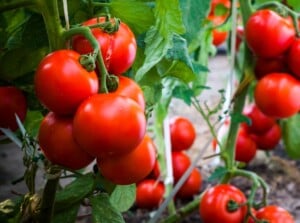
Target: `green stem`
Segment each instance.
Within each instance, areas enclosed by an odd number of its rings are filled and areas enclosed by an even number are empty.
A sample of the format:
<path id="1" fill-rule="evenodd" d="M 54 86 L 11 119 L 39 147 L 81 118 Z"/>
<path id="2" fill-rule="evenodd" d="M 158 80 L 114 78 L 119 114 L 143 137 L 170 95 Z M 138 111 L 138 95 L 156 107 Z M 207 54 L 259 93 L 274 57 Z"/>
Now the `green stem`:
<path id="1" fill-rule="evenodd" d="M 33 6 L 37 3 L 35 1 L 31 0 L 13 0 L 15 1 L 4 2 L 6 3 L 1 3 L 0 10 L 0 12 L 2 12 L 15 9 L 24 7 L 28 7 Z"/>

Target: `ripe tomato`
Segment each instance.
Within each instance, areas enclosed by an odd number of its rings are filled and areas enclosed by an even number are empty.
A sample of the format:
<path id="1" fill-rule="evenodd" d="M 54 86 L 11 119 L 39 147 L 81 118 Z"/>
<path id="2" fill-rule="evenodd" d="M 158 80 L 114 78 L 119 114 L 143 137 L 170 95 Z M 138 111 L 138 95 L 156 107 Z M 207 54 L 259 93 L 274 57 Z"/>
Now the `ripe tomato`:
<path id="1" fill-rule="evenodd" d="M 259 109 L 254 102 L 244 108 L 243 114 L 246 116 L 251 120 L 251 124 L 246 126 L 248 132 L 256 134 L 261 134 L 267 132 L 276 122 L 276 120 L 274 118 L 267 116 L 259 110 Z"/>
<path id="2" fill-rule="evenodd" d="M 244 27 L 239 25 L 238 27 L 237 25 L 236 32 L 236 44 L 235 48 L 238 52 L 241 42 L 242 44 L 242 42 L 244 38 Z"/>
<path id="3" fill-rule="evenodd" d="M 300 65 L 300 39 L 298 38 L 296 39 L 295 39 L 291 46 L 289 50 L 288 57 L 288 66 L 294 75 L 298 78 L 300 78 L 299 63 Z"/>
<path id="4" fill-rule="evenodd" d="M 39 130 L 38 137 L 40 147 L 44 154 L 46 158 L 54 164 L 60 165 L 74 170 L 77 170 L 85 167 L 93 161 L 94 157 L 90 155 L 86 152 L 74 141 L 72 133 L 73 127 L 73 119 L 70 117 L 63 117 L 59 116 L 52 112 L 51 112 L 46 115 L 41 123 Z"/>
<path id="5" fill-rule="evenodd" d="M 259 57 L 268 58 L 273 58 L 278 56 L 284 53 L 291 45 L 295 37 L 295 31 L 293 25 L 289 20 L 282 17 L 274 11 L 267 9 L 257 11 L 250 16 L 246 24 L 245 31 L 245 38 L 248 45 L 255 55 Z"/>
<path id="6" fill-rule="evenodd" d="M 196 137 L 196 132 L 194 127 L 192 123 L 186 118 L 179 116 L 175 117 L 173 117 L 170 121 L 170 137 L 171 141 L 172 151 L 180 151 L 189 149 L 192 145 L 193 144 Z"/>
<path id="7" fill-rule="evenodd" d="M 216 15 L 216 10 L 215 10 L 218 5 L 221 5 L 226 8 L 229 9 L 231 5 L 231 1 L 229 0 L 212 0 L 211 2 L 211 6 L 209 15 Z"/>
<path id="8" fill-rule="evenodd" d="M 0 128 L 8 128 L 12 131 L 14 131 L 18 129 L 18 127 L 15 114 L 18 115 L 19 119 L 23 122 L 26 116 L 27 110 L 27 104 L 26 99 L 22 91 L 15 87 L 11 86 L 6 86 L 4 87 L 0 87 Z M 1 136 L 1 132 L 0 130 L 0 134 Z"/>
<path id="9" fill-rule="evenodd" d="M 91 30 L 94 36 L 97 40 L 101 48 L 101 51 L 104 62 L 107 69 L 110 74 L 120 75 L 129 69 L 133 63 L 135 59 L 137 47 L 136 40 L 134 35 L 130 29 L 125 23 L 121 22 L 119 28 L 119 30 L 111 34 L 104 31 L 100 28 L 92 28 Z M 90 43 L 85 37 L 79 35 L 74 37 L 72 42 L 73 46 L 73 49 L 81 54 L 91 53 L 93 50 Z M 85 26 L 91 26 L 96 24 L 105 22 L 105 17 L 101 17 L 99 18 L 93 18 L 84 22 L 82 25 Z"/>
<path id="10" fill-rule="evenodd" d="M 119 76 L 119 84 L 117 90 L 113 92 L 113 93 L 131 98 L 132 99 L 138 103 L 142 109 L 143 110 L 145 110 L 145 101 L 143 92 L 139 85 L 133 80 L 127 77 L 123 76 Z"/>
<path id="11" fill-rule="evenodd" d="M 228 35 L 228 33 L 227 31 L 223 31 L 217 28 L 214 28 L 212 32 L 213 38 L 213 45 L 218 46 L 225 42 L 226 39 Z M 220 25 L 225 22 L 226 18 L 227 17 L 222 16 L 210 15 L 209 17 L 208 15 L 208 20 L 212 21 L 213 25 L 216 26 Z"/>
<path id="12" fill-rule="evenodd" d="M 160 170 L 160 166 L 158 160 L 156 159 L 154 166 L 150 173 L 147 177 L 147 178 L 151 179 L 155 179 L 155 180 L 159 179 L 161 175 Z"/>
<path id="13" fill-rule="evenodd" d="M 287 72 L 287 67 L 286 60 L 285 56 L 278 56 L 280 57 L 272 58 L 257 58 L 255 64 L 254 72 L 256 79 L 260 79 L 266 75 L 270 73 L 274 73 L 275 72 L 279 73 L 283 72 Z"/>
<path id="14" fill-rule="evenodd" d="M 190 198 L 195 195 L 200 191 L 202 183 L 202 178 L 200 172 L 197 168 L 194 168 L 191 173 L 190 175 L 182 186 L 179 190 L 176 195 L 176 197 L 181 198 Z"/>
<path id="15" fill-rule="evenodd" d="M 74 113 L 81 102 L 90 96 L 98 92 L 98 79 L 95 72 L 87 72 L 79 62 L 80 53 L 70 50 L 58 50 L 49 54 L 42 60 L 37 69 L 34 79 L 35 90 L 37 97 L 46 108 L 56 113 L 63 115 L 69 115 Z"/>
<path id="16" fill-rule="evenodd" d="M 270 150 L 274 149 L 279 142 L 281 138 L 281 129 L 280 127 L 276 122 L 268 131 L 262 134 L 255 134 L 251 135 L 251 136 L 255 142 L 258 148 L 258 149 L 265 150 Z"/>
<path id="17" fill-rule="evenodd" d="M 293 77 L 287 73 L 271 73 L 259 80 L 256 86 L 254 94 L 255 102 L 258 107 L 264 114 L 277 118 L 286 118 L 291 116 L 295 114 L 299 111 L 300 105 L 300 101 L 298 97 L 300 94 L 300 83 Z"/>
<path id="18" fill-rule="evenodd" d="M 254 141 L 246 131 L 244 128 L 240 128 L 240 130 L 239 130 L 236 142 L 235 153 L 235 159 L 236 161 L 248 163 L 255 157 L 257 149 L 256 143 Z"/>
<path id="19" fill-rule="evenodd" d="M 97 157 L 116 156 L 126 154 L 134 150 L 143 139 L 146 131 L 146 120 L 144 112 L 138 104 L 130 98 L 114 94 L 109 93 L 107 94 L 96 94 L 85 100 L 79 107 L 74 117 L 74 124 L 73 133 L 75 141 L 90 154 Z"/>
<path id="20" fill-rule="evenodd" d="M 104 158 L 100 157 L 97 158 L 97 162 L 100 172 L 105 178 L 109 179 L 112 183 L 123 185 L 136 183 L 140 181 L 146 177 L 150 173 L 154 166 L 156 158 L 156 149 L 154 144 L 151 138 L 146 134 L 141 143 L 131 152 L 127 154 L 113 157 L 108 157 Z"/>
<path id="21" fill-rule="evenodd" d="M 160 182 L 153 179 L 147 179 L 138 183 L 136 190 L 136 204 L 138 208 L 152 209 L 158 207 L 161 202 L 163 201 L 163 197 L 165 190 L 164 184 Z"/>
<path id="22" fill-rule="evenodd" d="M 219 222 L 226 223 L 241 223 L 245 216 L 247 211 L 246 206 L 239 207 L 235 210 L 229 210 L 230 202 L 235 202 L 239 205 L 246 203 L 246 198 L 242 191 L 235 187 L 231 185 L 227 184 L 220 184 L 208 189 L 204 194 L 200 202 L 199 212 L 203 223 L 215 223 Z"/>
<path id="23" fill-rule="evenodd" d="M 293 217 L 289 212 L 282 208 L 278 206 L 272 205 L 268 205 L 270 206 L 266 206 L 258 210 L 255 215 L 257 219 L 264 220 L 268 222 L 269 223 L 294 223 L 295 221 Z"/>
<path id="24" fill-rule="evenodd" d="M 187 170 L 191 163 L 190 158 L 183 152 L 178 152 L 174 151 L 173 153 L 172 151 L 172 163 L 173 171 L 174 181 L 177 182 L 185 172 Z"/>

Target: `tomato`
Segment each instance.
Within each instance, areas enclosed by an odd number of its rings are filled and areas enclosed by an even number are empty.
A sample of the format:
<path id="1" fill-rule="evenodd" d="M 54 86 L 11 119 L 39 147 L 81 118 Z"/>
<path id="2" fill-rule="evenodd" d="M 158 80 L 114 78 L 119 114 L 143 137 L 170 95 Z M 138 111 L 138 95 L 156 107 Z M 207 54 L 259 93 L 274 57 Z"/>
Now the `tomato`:
<path id="1" fill-rule="evenodd" d="M 136 203 L 137 207 L 141 208 L 150 209 L 157 208 L 159 205 L 163 200 L 163 196 L 165 192 L 165 188 L 163 183 L 160 182 L 153 179 L 147 179 L 138 183 L 136 190 Z"/>
<path id="2" fill-rule="evenodd" d="M 216 7 L 218 7 L 220 5 L 228 9 L 229 9 L 231 5 L 231 1 L 229 0 L 212 0 L 211 2 L 211 6 L 209 15 L 216 15 Z"/>
<path id="3" fill-rule="evenodd" d="M 160 166 L 158 160 L 156 160 L 153 168 L 150 173 L 147 177 L 147 178 L 151 179 L 155 179 L 155 180 L 159 179 L 161 175 L 160 170 Z"/>
<path id="4" fill-rule="evenodd" d="M 196 168 L 194 168 L 191 173 L 190 175 L 185 182 L 181 187 L 178 192 L 177 191 L 176 197 L 181 198 L 190 198 L 194 195 L 196 195 L 200 191 L 202 183 L 202 177 L 199 170 Z"/>
<path id="5" fill-rule="evenodd" d="M 237 25 L 236 32 L 236 44 L 235 48 L 238 52 L 241 42 L 242 44 L 242 42 L 244 38 L 244 27 L 239 25 L 238 27 Z"/>
<path id="6" fill-rule="evenodd" d="M 256 143 L 258 149 L 265 150 L 271 150 L 275 148 L 276 146 L 280 142 L 281 136 L 281 129 L 279 125 L 275 123 L 268 131 L 262 134 L 254 134 L 251 136 Z"/>
<path id="7" fill-rule="evenodd" d="M 290 48 L 288 55 L 288 66 L 294 75 L 298 78 L 300 78 L 300 70 L 299 72 L 300 64 L 300 39 L 298 38 L 296 39 L 295 39 Z"/>
<path id="8" fill-rule="evenodd" d="M 183 152 L 177 152 L 173 151 L 171 155 L 172 155 L 172 163 L 173 171 L 174 181 L 177 182 L 185 172 L 187 170 L 191 163 L 190 158 Z"/>
<path id="9" fill-rule="evenodd" d="M 92 28 L 92 33 L 97 40 L 100 46 L 103 59 L 106 67 L 109 73 L 112 74 L 119 75 L 125 72 L 130 68 L 133 63 L 135 59 L 137 47 L 136 40 L 134 35 L 130 29 L 125 23 L 121 22 L 118 31 L 110 34 L 104 31 L 100 28 Z M 73 49 L 81 54 L 91 53 L 93 50 L 90 43 L 85 37 L 79 35 L 74 37 L 72 43 Z M 98 23 L 98 21 L 101 23 L 105 22 L 105 17 L 98 18 L 93 18 L 84 22 L 82 25 L 85 26 L 89 26 L 94 25 Z"/>
<path id="10" fill-rule="evenodd" d="M 192 123 L 186 118 L 179 116 L 175 117 L 173 117 L 170 121 L 170 137 L 171 141 L 172 151 L 179 151 L 186 150 L 190 148 L 194 142 L 196 137 L 196 132 L 194 127 Z"/>
<path id="11" fill-rule="evenodd" d="M 98 93 L 98 79 L 96 73 L 86 71 L 79 62 L 80 53 L 70 50 L 58 50 L 49 54 L 42 60 L 37 69 L 35 74 L 34 81 L 36 96 L 46 108 L 56 113 L 63 115 L 69 115 L 74 113 L 82 101 L 92 95 Z"/>
<path id="12" fill-rule="evenodd" d="M 226 223 L 239 223 L 243 222 L 243 220 L 247 212 L 246 206 L 239 207 L 235 210 L 230 210 L 228 207 L 230 202 L 234 202 L 240 205 L 244 204 L 246 202 L 246 198 L 242 191 L 234 186 L 227 184 L 220 184 L 210 188 L 205 191 L 203 196 L 200 202 L 199 212 L 200 212 L 201 219 L 203 223 L 215 223 L 219 222 Z"/>
<path id="13" fill-rule="evenodd" d="M 127 154 L 135 149 L 144 137 L 146 130 L 146 120 L 144 112 L 138 104 L 130 98 L 114 94 L 109 93 L 107 94 L 96 94 L 85 100 L 79 107 L 74 117 L 74 125 L 73 132 L 74 138 L 82 148 L 92 155 L 98 157 L 114 156 Z"/>
<path id="14" fill-rule="evenodd" d="M 51 162 L 58 165 L 75 170 L 77 170 L 85 167 L 92 162 L 95 158 L 86 152 L 74 141 L 72 133 L 73 127 L 73 118 L 69 117 L 63 117 L 59 116 L 52 112 L 51 112 L 46 115 L 41 123 L 38 134 L 38 138 L 40 147 L 46 158 Z"/>
<path id="15" fill-rule="evenodd" d="M 12 131 L 14 131 L 18 129 L 18 125 L 16 121 L 16 115 L 17 115 L 22 123 L 25 119 L 27 112 L 27 102 L 25 97 L 22 91 L 15 87 L 11 86 L 2 86 L 4 87 L 0 87 L 0 128 L 8 128 Z M 1 132 L 0 130 L 0 134 L 1 136 Z"/>
<path id="16" fill-rule="evenodd" d="M 282 208 L 278 206 L 274 205 L 270 205 L 262 208 L 257 211 L 255 216 L 258 219 L 267 221 L 269 223 L 294 223 L 295 221 L 293 217 L 289 212 Z"/>
<path id="17" fill-rule="evenodd" d="M 246 131 L 245 129 L 241 128 L 240 129 L 237 136 L 235 151 L 235 160 L 241 162 L 249 163 L 255 156 L 256 155 L 257 147 L 255 142 Z"/>
<path id="18" fill-rule="evenodd" d="M 273 118 L 268 116 L 261 112 L 259 108 L 257 107 L 255 103 L 252 103 L 244 108 L 243 114 L 250 119 L 251 123 L 251 124 L 246 127 L 248 132 L 256 134 L 261 134 L 267 132 L 276 122 L 277 121 Z"/>
<path id="19" fill-rule="evenodd" d="M 285 52 L 291 45 L 295 37 L 295 31 L 293 25 L 289 20 L 282 17 L 274 11 L 267 9 L 257 11 L 250 16 L 246 24 L 245 29 L 245 38 L 248 45 L 255 55 L 259 57 L 268 58 L 273 58 L 279 56 Z"/>
<path id="20" fill-rule="evenodd" d="M 286 118 L 291 116 L 295 114 L 299 111 L 300 105 L 299 94 L 300 96 L 300 83 L 293 77 L 287 73 L 271 73 L 259 80 L 255 88 L 254 96 L 255 102 L 257 106 L 264 114 L 277 118 Z"/>
<path id="21" fill-rule="evenodd" d="M 256 79 L 260 79 L 266 75 L 270 73 L 274 73 L 275 72 L 279 73 L 283 72 L 287 72 L 287 65 L 285 56 L 278 56 L 280 57 L 272 58 L 257 58 L 255 64 L 254 72 Z"/>
<path id="22" fill-rule="evenodd" d="M 130 98 L 137 102 L 144 111 L 145 109 L 145 100 L 143 92 L 139 85 L 133 80 L 127 77 L 123 76 L 119 76 L 119 84 L 117 90 L 113 92 L 119 95 L 125 96 Z"/>
<path id="23" fill-rule="evenodd" d="M 227 40 L 228 33 L 227 31 L 223 31 L 217 28 L 214 28 L 212 32 L 213 38 L 213 45 L 218 46 L 225 42 L 226 38 Z M 226 18 L 227 17 L 222 16 L 210 15 L 212 16 L 208 16 L 208 20 L 212 22 L 214 26 L 216 26 L 220 25 L 225 22 Z"/>
<path id="24" fill-rule="evenodd" d="M 154 166 L 156 158 L 156 149 L 154 144 L 151 138 L 146 134 L 141 143 L 131 152 L 127 154 L 113 157 L 108 157 L 104 158 L 98 157 L 97 162 L 100 172 L 105 178 L 109 179 L 112 183 L 123 185 L 136 183 L 140 181 L 146 177 L 150 173 Z"/>

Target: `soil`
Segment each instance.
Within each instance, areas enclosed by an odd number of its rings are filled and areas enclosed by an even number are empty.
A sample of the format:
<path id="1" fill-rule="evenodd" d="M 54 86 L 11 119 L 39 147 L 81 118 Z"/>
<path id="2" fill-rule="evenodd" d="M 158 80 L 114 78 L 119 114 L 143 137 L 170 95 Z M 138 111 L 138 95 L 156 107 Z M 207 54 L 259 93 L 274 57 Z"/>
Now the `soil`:
<path id="1" fill-rule="evenodd" d="M 267 156 L 263 153 L 259 152 L 254 161 L 244 168 L 254 171 L 266 181 L 270 187 L 270 191 L 268 198 L 268 203 L 278 205 L 288 210 L 295 217 L 296 223 L 300 223 L 300 161 L 294 161 L 286 157 L 284 150 L 280 144 L 278 147 Z M 12 144 L 0 144 L 0 201 L 26 192 L 24 181 L 13 185 L 12 182 L 22 177 L 24 170 L 22 162 L 22 154 L 19 148 Z M 206 155 L 210 155 L 212 151 L 211 147 L 205 148 L 204 146 L 210 139 L 210 134 L 201 116 L 191 107 L 189 107 L 180 101 L 175 100 L 170 109 L 170 116 L 177 115 L 188 116 L 195 125 L 197 133 L 197 138 L 193 146 L 188 153 L 192 160 L 202 152 Z M 219 102 L 220 96 L 217 92 L 218 89 L 224 89 L 229 71 L 228 61 L 226 56 L 220 55 L 211 59 L 209 63 L 209 68 L 211 72 L 208 79 L 208 86 L 212 86 L 212 90 L 208 90 L 203 93 L 200 98 L 201 102 L 206 101 L 208 105 L 214 106 Z M 124 215 L 126 222 L 131 223 L 138 223 L 147 222 L 149 217 L 155 210 L 150 211 L 138 209 L 134 206 Z M 211 165 L 210 160 L 205 160 L 201 159 L 197 164 L 202 174 L 203 179 L 202 192 L 208 185 L 206 179 L 214 169 L 214 165 Z M 247 193 L 252 183 L 242 178 L 236 178 L 231 182 Z M 197 210 L 184 219 L 181 223 L 196 222 L 202 222 Z M 187 200 L 176 200 L 176 207 L 178 208 L 190 201 Z M 39 173 L 37 185 L 43 184 L 43 175 Z M 258 197 L 261 195 L 258 192 Z M 91 222 L 88 219 L 86 222 Z"/>

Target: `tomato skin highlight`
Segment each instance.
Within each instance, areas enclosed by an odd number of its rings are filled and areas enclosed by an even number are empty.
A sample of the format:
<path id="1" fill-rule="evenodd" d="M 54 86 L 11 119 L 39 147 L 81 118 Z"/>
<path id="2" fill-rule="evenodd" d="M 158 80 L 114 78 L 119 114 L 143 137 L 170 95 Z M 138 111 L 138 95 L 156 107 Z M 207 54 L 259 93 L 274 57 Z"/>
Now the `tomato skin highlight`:
<path id="1" fill-rule="evenodd" d="M 38 135 L 39 145 L 44 154 L 46 158 L 54 164 L 69 168 L 73 170 L 77 170 L 85 167 L 91 163 L 95 158 L 87 153 L 74 141 L 72 133 L 73 127 L 73 121 L 72 117 L 63 117 L 59 116 L 52 112 L 51 112 L 46 115 L 41 123 Z"/>
<path id="2" fill-rule="evenodd" d="M 199 170 L 196 168 L 194 168 L 191 173 L 190 175 L 185 182 L 181 187 L 178 192 L 177 191 L 176 197 L 180 198 L 184 198 L 184 199 L 193 197 L 194 195 L 198 194 L 201 188 L 202 182 L 202 177 Z"/>
<path id="3" fill-rule="evenodd" d="M 227 184 L 219 184 L 205 191 L 203 196 L 200 202 L 199 213 L 200 211 L 201 220 L 205 223 L 215 223 L 219 222 L 226 223 L 241 223 L 246 215 L 246 211 L 247 211 L 245 206 L 240 207 L 235 211 L 229 211 L 227 208 L 228 203 L 230 200 L 234 201 L 238 204 L 243 204 L 246 202 L 246 198 L 244 194 L 237 188 L 231 185 Z"/>
<path id="4" fill-rule="evenodd" d="M 259 57 L 268 58 L 273 58 L 279 56 L 289 49 L 295 37 L 295 30 L 292 23 L 289 20 L 282 17 L 274 11 L 267 9 L 263 9 L 257 11 L 250 16 L 246 24 L 245 31 L 245 38 L 248 45 L 252 52 Z"/>
<path id="5" fill-rule="evenodd" d="M 25 119 L 27 112 L 27 102 L 25 96 L 22 91 L 17 88 L 13 86 L 2 86 L 4 87 L 0 87 L 0 128 L 8 128 L 12 131 L 16 131 L 18 128 L 18 123 L 17 125 L 15 114 L 19 116 L 19 118 L 22 123 Z M 2 134 L 1 130 L 0 132 L 0 136 Z"/>
<path id="6" fill-rule="evenodd" d="M 98 82 L 98 77 L 94 71 L 88 73 L 79 62 L 80 53 L 70 50 L 58 50 L 47 55 L 40 63 L 36 71 L 34 79 L 35 92 L 37 97 L 44 106 L 51 111 L 61 115 L 73 115 L 81 102 L 90 96 L 97 93 L 99 85 Z"/>
<path id="7" fill-rule="evenodd" d="M 134 35 L 130 29 L 125 23 L 121 22 L 119 28 L 119 30 L 114 33 L 110 34 L 104 31 L 100 28 L 91 28 L 92 33 L 97 40 L 100 46 L 102 55 L 106 68 L 110 74 L 120 75 L 125 72 L 130 68 L 133 63 L 135 59 L 137 47 L 136 40 Z M 74 37 L 72 43 L 73 49 L 81 54 L 91 53 L 93 50 L 92 46 L 86 38 L 80 35 Z M 93 18 L 86 21 L 81 25 L 85 26 L 89 26 L 97 24 L 99 18 L 99 22 L 101 23 L 105 22 L 105 17 L 101 17 L 97 18 Z"/>
<path id="8" fill-rule="evenodd" d="M 113 157 L 102 158 L 100 157 L 97 158 L 97 163 L 100 171 L 103 176 L 108 179 L 112 182 L 116 184 L 124 185 L 136 183 L 140 181 L 146 177 L 150 173 L 154 166 L 156 158 L 156 149 L 154 144 L 151 138 L 146 134 L 141 143 L 131 152 L 127 154 Z"/>
<path id="9" fill-rule="evenodd" d="M 278 206 L 274 205 L 268 205 L 258 210 L 255 215 L 258 219 L 267 221 L 269 223 L 295 223 L 295 221 L 293 217 L 289 212 L 282 208 Z"/>
<path id="10" fill-rule="evenodd" d="M 100 157 L 115 156 L 127 154 L 135 149 L 143 139 L 146 132 L 146 120 L 144 112 L 138 104 L 130 98 L 109 93 L 107 94 L 96 94 L 85 100 L 79 107 L 74 117 L 74 124 L 73 133 L 75 141 L 84 149 L 93 156 Z"/>
<path id="11" fill-rule="evenodd" d="M 293 77 L 287 73 L 271 73 L 259 80 L 255 88 L 254 95 L 255 102 L 258 107 L 265 115 L 270 116 L 276 118 L 286 118 L 291 116 L 295 114 L 299 111 L 300 105 L 299 94 L 300 96 L 300 83 Z"/>

